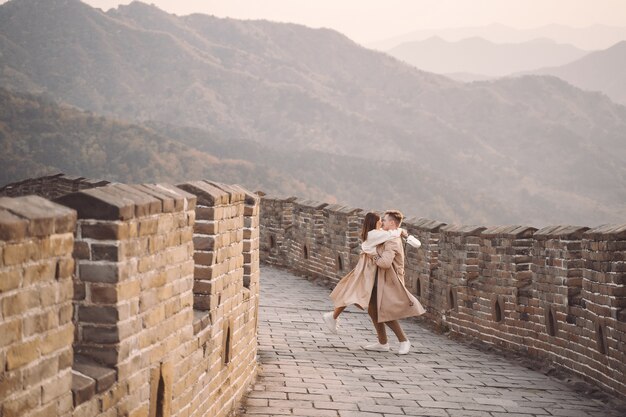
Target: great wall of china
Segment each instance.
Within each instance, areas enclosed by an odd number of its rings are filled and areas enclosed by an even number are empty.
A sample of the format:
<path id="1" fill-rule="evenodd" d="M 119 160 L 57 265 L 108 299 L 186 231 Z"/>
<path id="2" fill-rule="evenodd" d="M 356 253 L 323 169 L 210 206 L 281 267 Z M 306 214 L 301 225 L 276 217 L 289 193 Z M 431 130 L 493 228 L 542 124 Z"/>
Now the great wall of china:
<path id="1" fill-rule="evenodd" d="M 359 209 L 288 198 L 260 197 L 237 186 L 198 180 L 177 185 L 124 185 L 56 175 L 20 182 L 0 189 L 0 228 L 0 416 L 226 416 L 234 410 L 257 373 L 256 346 L 260 278 L 259 261 L 284 267 L 332 286 L 355 264 L 358 254 L 358 235 L 364 212 Z M 408 219 L 403 225 L 423 242 L 420 250 L 407 250 L 407 285 L 428 309 L 428 319 L 459 335 L 473 338 L 550 363 L 584 378 L 612 394 L 626 395 L 626 224 L 596 227 L 553 226 L 540 229 L 524 226 L 483 227 L 446 225 L 429 219 Z"/>

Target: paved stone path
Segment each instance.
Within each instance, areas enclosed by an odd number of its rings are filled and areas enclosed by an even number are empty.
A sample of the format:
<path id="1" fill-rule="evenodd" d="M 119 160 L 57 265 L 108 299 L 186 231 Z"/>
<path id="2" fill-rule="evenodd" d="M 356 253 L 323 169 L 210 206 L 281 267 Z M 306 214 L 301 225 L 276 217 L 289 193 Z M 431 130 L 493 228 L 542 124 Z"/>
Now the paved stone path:
<path id="1" fill-rule="evenodd" d="M 599 401 L 585 397 L 573 391 L 571 386 L 538 372 L 530 370 L 497 355 L 480 351 L 429 331 L 413 320 L 403 320 L 402 324 L 413 346 L 409 355 L 397 356 L 397 341 L 390 331 L 392 353 L 365 352 L 360 346 L 376 341 L 369 317 L 351 306 L 343 313 L 339 335 L 326 333 L 320 316 L 332 308 L 327 289 L 283 270 L 264 266 L 262 270 L 259 328 L 259 377 L 244 403 L 240 416 L 256 417 L 275 416 L 325 417 L 470 416 L 502 417 L 521 416 L 624 416 L 623 412 L 612 410 Z"/>

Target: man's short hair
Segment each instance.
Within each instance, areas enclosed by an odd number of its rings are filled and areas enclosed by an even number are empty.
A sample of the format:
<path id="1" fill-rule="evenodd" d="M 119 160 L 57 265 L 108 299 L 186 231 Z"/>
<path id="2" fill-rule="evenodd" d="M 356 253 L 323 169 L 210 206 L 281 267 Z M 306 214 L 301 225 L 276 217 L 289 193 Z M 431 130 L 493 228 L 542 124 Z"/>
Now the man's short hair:
<path id="1" fill-rule="evenodd" d="M 389 210 L 385 211 L 384 215 L 387 215 L 394 220 L 399 228 L 401 224 L 404 216 L 403 215 L 400 211 L 396 210 Z"/>

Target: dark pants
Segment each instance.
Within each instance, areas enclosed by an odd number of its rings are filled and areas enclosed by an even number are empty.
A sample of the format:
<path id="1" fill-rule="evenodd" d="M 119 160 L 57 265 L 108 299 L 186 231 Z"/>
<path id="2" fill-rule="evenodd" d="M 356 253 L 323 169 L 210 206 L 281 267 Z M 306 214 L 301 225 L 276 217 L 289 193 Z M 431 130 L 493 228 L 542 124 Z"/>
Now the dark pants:
<path id="1" fill-rule="evenodd" d="M 378 321 L 377 293 L 378 273 L 378 269 L 377 269 L 373 287 L 368 308 L 368 313 L 372 321 L 376 331 L 379 343 L 384 344 L 388 343 L 388 339 L 386 333 L 385 324 L 392 330 L 400 342 L 408 340 L 400 325 L 400 323 L 396 320 L 380 323 Z"/>

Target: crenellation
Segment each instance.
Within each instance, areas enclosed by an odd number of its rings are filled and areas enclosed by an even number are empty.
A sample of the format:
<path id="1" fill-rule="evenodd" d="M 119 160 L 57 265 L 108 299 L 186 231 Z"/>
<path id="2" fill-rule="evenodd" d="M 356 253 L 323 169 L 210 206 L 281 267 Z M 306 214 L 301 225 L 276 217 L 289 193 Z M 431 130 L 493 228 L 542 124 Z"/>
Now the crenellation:
<path id="1" fill-rule="evenodd" d="M 19 204 L 6 198 L 0 199 L 0 328 L 1 395 L 0 414 L 27 416 L 143 416 L 156 413 L 156 404 L 160 404 L 160 415 L 205 415 L 189 406 L 193 403 L 216 416 L 225 416 L 236 406 L 256 372 L 256 326 L 258 306 L 258 229 L 259 198 L 239 187 L 199 181 L 200 197 L 169 184 L 135 185 L 115 184 L 58 195 L 57 204 L 35 197 L 24 197 Z M 210 295 L 209 312 L 194 310 L 194 274 L 199 263 L 219 272 L 205 289 Z M 194 249 L 196 217 L 202 223 L 202 234 L 212 237 L 212 249 L 205 251 Z M 207 190 L 219 207 L 196 206 L 196 199 L 208 203 Z M 229 360 L 224 364 L 225 351 Z"/>

